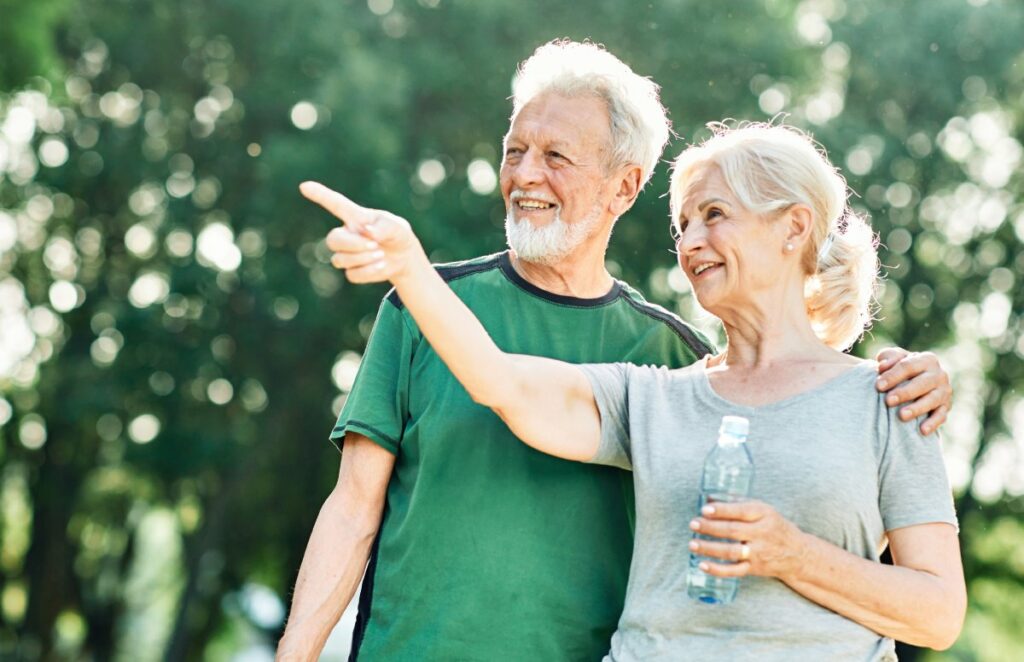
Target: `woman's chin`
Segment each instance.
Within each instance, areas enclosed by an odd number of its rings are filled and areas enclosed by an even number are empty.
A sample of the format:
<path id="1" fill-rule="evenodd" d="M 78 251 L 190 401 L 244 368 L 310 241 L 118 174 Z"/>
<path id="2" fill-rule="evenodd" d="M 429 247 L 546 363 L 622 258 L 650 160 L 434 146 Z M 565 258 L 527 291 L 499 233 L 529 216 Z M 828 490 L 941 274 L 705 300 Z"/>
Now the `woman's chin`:
<path id="1" fill-rule="evenodd" d="M 721 301 L 721 297 L 713 295 L 714 293 L 706 290 L 702 291 L 694 289 L 695 298 L 702 309 L 716 316 L 718 316 L 715 311 Z"/>

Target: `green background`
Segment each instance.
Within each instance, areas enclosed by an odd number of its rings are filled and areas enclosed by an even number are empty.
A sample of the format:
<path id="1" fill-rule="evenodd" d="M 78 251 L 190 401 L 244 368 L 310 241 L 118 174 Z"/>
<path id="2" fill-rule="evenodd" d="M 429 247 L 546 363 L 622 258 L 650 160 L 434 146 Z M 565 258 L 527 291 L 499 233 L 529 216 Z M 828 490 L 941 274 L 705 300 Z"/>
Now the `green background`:
<path id="1" fill-rule="evenodd" d="M 330 266 L 322 239 L 333 220 L 298 197 L 297 182 L 316 178 L 367 204 L 409 217 L 435 260 L 461 259 L 503 248 L 503 205 L 494 187 L 514 65 L 551 37 L 592 38 L 659 83 L 679 137 L 665 155 L 671 158 L 711 120 L 785 118 L 813 132 L 845 172 L 881 238 L 887 274 L 880 320 L 855 351 L 867 355 L 891 343 L 937 351 L 953 376 L 957 398 L 942 441 L 957 496 L 971 604 L 958 644 L 943 654 L 904 651 L 902 659 L 1008 660 L 1024 650 L 1024 433 L 1022 301 L 1024 86 L 1024 3 L 1008 0 L 592 1 L 561 3 L 526 0 L 219 0 L 0 0 L 0 659 L 267 659 L 276 640 L 310 526 L 337 473 L 337 453 L 325 439 L 351 382 L 383 287 L 350 287 Z M 716 326 L 696 308 L 668 250 L 667 169 L 663 164 L 631 213 L 619 223 L 608 256 L 612 271 L 714 334 Z"/>

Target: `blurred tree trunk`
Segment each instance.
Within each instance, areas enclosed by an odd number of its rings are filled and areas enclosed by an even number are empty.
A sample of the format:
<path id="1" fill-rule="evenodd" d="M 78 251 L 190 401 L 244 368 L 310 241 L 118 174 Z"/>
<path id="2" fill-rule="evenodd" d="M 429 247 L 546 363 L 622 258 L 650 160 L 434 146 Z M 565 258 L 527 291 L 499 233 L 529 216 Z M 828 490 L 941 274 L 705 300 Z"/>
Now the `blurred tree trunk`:
<path id="1" fill-rule="evenodd" d="M 180 598 L 175 622 L 166 646 L 164 658 L 165 662 L 181 662 L 191 658 L 189 651 L 196 646 L 192 636 L 196 630 L 204 628 L 202 622 L 197 625 L 194 615 L 201 605 L 197 604 L 203 600 L 203 588 L 201 583 L 203 579 L 203 561 L 207 553 L 219 547 L 226 522 L 226 516 L 231 490 L 227 484 L 224 489 L 220 489 L 204 506 L 205 517 L 199 531 L 195 535 L 185 539 L 185 558 L 184 569 L 186 580 Z M 201 621 L 210 621 L 209 617 Z"/>
<path id="2" fill-rule="evenodd" d="M 31 496 L 34 510 L 31 539 L 25 566 L 29 597 L 25 619 L 22 625 L 23 632 L 39 640 L 42 661 L 54 659 L 54 625 L 62 609 L 78 603 L 73 565 L 75 552 L 68 543 L 68 526 L 74 510 L 75 497 L 80 489 L 80 474 L 67 464 L 51 460 L 52 451 L 66 439 L 67 432 L 51 427 L 46 460 L 40 465 L 32 483 Z"/>

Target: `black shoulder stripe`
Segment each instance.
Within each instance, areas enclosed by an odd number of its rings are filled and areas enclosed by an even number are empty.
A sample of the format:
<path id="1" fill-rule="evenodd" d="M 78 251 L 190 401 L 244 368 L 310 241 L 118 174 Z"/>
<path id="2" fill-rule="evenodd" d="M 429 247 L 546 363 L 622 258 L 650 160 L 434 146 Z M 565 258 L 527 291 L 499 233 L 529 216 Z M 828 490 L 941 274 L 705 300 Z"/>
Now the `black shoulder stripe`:
<path id="1" fill-rule="evenodd" d="M 634 308 L 641 313 L 668 325 L 695 354 L 699 358 L 712 353 L 713 349 L 699 338 L 688 326 L 675 316 L 665 310 L 655 306 L 639 302 L 627 295 L 623 295 L 624 299 Z"/>
<path id="2" fill-rule="evenodd" d="M 499 261 L 499 254 L 477 262 L 461 263 L 435 266 L 435 269 L 445 282 L 450 283 L 463 277 L 497 268 Z M 393 287 L 387 295 L 387 299 L 400 310 L 405 306 Z"/>
<path id="3" fill-rule="evenodd" d="M 381 533 L 379 529 L 371 548 L 367 567 L 365 571 L 357 606 L 357 613 L 353 631 L 348 662 L 358 662 L 359 653 L 369 624 L 372 607 L 375 577 L 379 555 L 379 549 Z"/>

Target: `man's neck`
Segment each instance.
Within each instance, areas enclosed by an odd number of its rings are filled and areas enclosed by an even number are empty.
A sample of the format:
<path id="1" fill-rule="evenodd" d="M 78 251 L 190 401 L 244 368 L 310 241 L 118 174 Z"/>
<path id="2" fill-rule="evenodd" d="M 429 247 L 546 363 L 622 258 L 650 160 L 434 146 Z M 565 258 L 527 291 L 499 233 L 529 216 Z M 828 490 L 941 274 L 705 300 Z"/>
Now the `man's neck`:
<path id="1" fill-rule="evenodd" d="M 552 265 L 541 264 L 520 259 L 514 252 L 510 252 L 510 261 L 516 272 L 530 283 L 550 293 L 587 299 L 601 297 L 610 291 L 614 283 L 604 264 L 605 252 L 603 248 L 596 250 L 581 247 L 576 252 Z"/>

